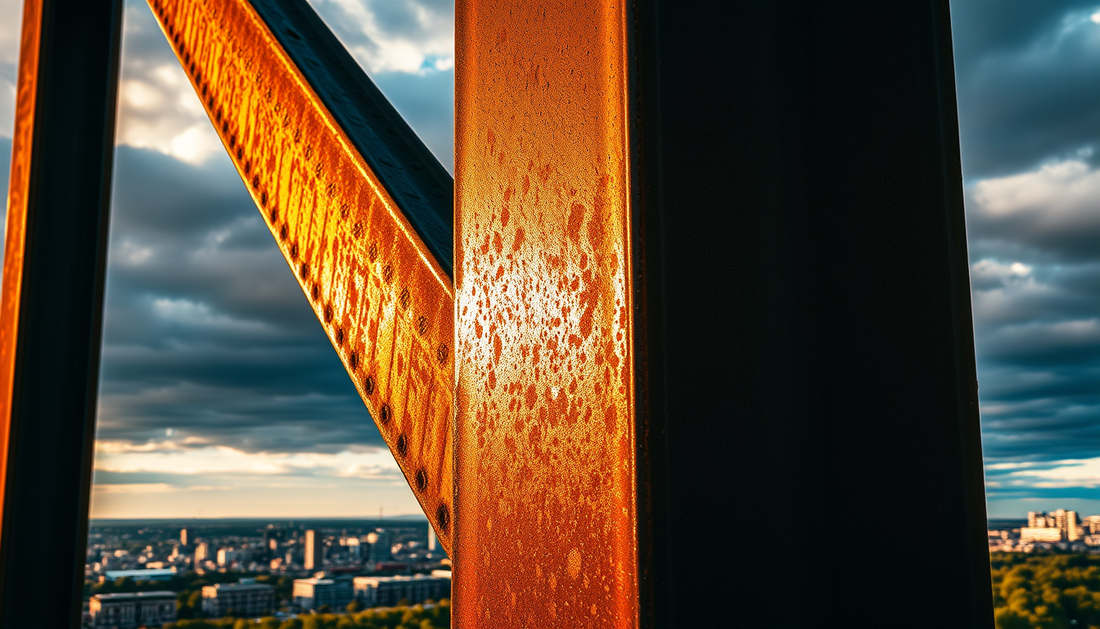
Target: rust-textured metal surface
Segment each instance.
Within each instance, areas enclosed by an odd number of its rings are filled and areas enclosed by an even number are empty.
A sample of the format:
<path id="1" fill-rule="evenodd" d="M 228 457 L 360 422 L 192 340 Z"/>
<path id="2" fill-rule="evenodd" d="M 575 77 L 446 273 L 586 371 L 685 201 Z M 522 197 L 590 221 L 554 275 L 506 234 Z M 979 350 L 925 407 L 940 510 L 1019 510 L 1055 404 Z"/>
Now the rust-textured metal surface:
<path id="1" fill-rule="evenodd" d="M 22 283 L 28 201 L 36 99 L 42 11 L 42 0 L 25 0 L 22 27 L 17 85 L 15 121 L 12 145 L 11 167 L 6 209 L 6 222 L 2 298 L 0 302 L 0 523 L 3 522 L 3 493 L 5 488 L 12 400 Z"/>
<path id="2" fill-rule="evenodd" d="M 626 98 L 626 4 L 610 0 L 560 0 L 536 3 L 460 0 L 456 8 L 456 468 L 456 564 L 453 617 L 455 627 L 636 627 L 639 621 L 632 325 L 632 300 Z"/>
<path id="3" fill-rule="evenodd" d="M 247 0 L 150 0 L 151 6 L 293 272 L 445 548 L 451 550 L 452 510 L 453 291 L 448 275 L 422 241 L 388 191 L 265 22 Z"/>

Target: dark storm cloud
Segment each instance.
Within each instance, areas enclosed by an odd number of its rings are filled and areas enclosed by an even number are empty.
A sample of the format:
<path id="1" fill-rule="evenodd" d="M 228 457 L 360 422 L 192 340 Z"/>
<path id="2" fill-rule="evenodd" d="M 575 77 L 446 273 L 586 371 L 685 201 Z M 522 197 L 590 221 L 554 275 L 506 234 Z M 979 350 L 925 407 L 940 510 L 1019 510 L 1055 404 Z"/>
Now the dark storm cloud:
<path id="1" fill-rule="evenodd" d="M 220 157 L 199 168 L 155 152 L 122 146 L 117 153 L 107 293 L 99 439 L 140 443 L 166 440 L 166 430 L 173 429 L 175 443 L 191 437 L 193 445 L 224 445 L 252 452 L 341 451 L 355 445 L 379 445 L 381 439 L 275 244 L 227 159 Z"/>
<path id="2" fill-rule="evenodd" d="M 968 192 L 968 231 L 972 252 L 982 255 L 1011 255 L 1041 263 L 1086 263 L 1100 258 L 1100 173 L 1085 161 L 1073 159 L 1045 165 L 1035 170 L 1009 176 L 978 181 L 970 186 Z M 1100 99 L 1091 105 L 1100 114 Z M 1100 24 L 1095 24 L 1096 29 L 1100 37 Z"/>
<path id="3" fill-rule="evenodd" d="M 1012 176 L 976 182 L 968 191 L 968 223 L 977 354 L 985 456 L 991 461 L 1030 461 L 1100 457 L 1100 223 L 1100 173 L 1081 161 L 1068 161 Z"/>
<path id="4" fill-rule="evenodd" d="M 1030 0 L 969 0 L 952 2 L 962 152 L 967 182 L 967 218 L 985 456 L 992 465 L 988 471 L 990 498 L 1095 498 L 1095 489 L 1082 486 L 1049 487 L 1042 477 L 1019 471 L 1018 464 L 1100 457 L 1100 173 L 1096 169 L 1100 138 L 1100 26 L 1090 18 L 1100 9 L 1100 2 L 1034 2 Z"/>
<path id="5" fill-rule="evenodd" d="M 1018 172 L 1035 166 L 1044 159 L 1070 157 L 1082 149 L 1100 149 L 1100 82 L 1094 80 L 1100 70 L 1100 27 L 1088 19 L 1098 8 L 1098 2 L 1013 0 L 957 0 L 952 3 L 957 87 L 965 173 L 969 180 Z"/>

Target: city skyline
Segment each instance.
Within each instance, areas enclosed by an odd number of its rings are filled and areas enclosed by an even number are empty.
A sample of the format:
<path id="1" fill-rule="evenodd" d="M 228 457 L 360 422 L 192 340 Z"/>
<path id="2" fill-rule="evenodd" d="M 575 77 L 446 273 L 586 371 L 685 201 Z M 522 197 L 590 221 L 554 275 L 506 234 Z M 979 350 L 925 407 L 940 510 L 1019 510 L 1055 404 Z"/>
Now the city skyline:
<path id="1" fill-rule="evenodd" d="M 121 95 L 93 517 L 351 516 L 419 513 L 419 508 L 280 257 L 143 1 L 127 2 Z M 1100 403 L 1098 399 L 1100 331 L 1100 221 L 1094 199 L 1100 197 L 1097 89 L 1090 82 L 1100 46 L 1100 8 L 1093 3 L 1012 3 L 1000 4 L 995 14 L 981 3 L 955 3 L 953 17 L 985 454 L 990 517 L 1004 517 L 1064 507 L 1087 513 L 1100 513 Z M 312 3 L 449 170 L 452 166 L 453 8 L 448 2 L 365 2 L 319 0 Z M 17 20 L 0 25 L 0 87 L 13 87 Z M 12 104 L 6 94 L 0 105 L 0 164 L 6 186 Z M 3 15 L 18 15 L 19 1 L 1 0 Z"/>

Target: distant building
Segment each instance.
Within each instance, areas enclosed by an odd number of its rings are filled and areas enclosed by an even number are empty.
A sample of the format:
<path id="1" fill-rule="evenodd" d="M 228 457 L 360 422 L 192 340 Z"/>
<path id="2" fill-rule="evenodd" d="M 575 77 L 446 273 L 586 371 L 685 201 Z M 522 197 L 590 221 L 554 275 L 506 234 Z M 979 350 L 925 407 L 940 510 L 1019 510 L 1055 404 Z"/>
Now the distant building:
<path id="1" fill-rule="evenodd" d="M 315 530 L 306 530 L 303 565 L 306 570 L 320 570 L 323 566 L 323 545 L 322 541 Z"/>
<path id="2" fill-rule="evenodd" d="M 1021 529 L 1021 540 L 1025 542 L 1025 531 L 1028 531 L 1027 535 L 1035 541 L 1076 541 L 1085 535 L 1076 512 L 1060 509 L 1050 513 L 1042 512 L 1028 512 L 1028 527 Z M 1057 539 L 1050 531 L 1040 531 L 1040 529 L 1053 529 L 1058 531 Z"/>
<path id="3" fill-rule="evenodd" d="M 391 545 L 391 536 L 389 531 L 380 528 L 368 534 L 367 539 L 371 546 L 369 550 L 367 559 L 369 563 L 374 564 L 388 561 L 392 558 Z"/>
<path id="4" fill-rule="evenodd" d="M 204 542 L 197 545 L 194 554 L 194 564 L 195 568 L 199 568 L 203 566 L 204 562 L 210 558 L 209 544 Z"/>
<path id="5" fill-rule="evenodd" d="M 1095 535 L 1100 534 L 1100 515 L 1095 515 L 1084 518 L 1084 524 L 1090 534 Z"/>
<path id="6" fill-rule="evenodd" d="M 417 575 L 411 576 L 369 577 L 355 577 L 353 581 L 355 598 L 367 607 L 392 606 L 403 600 L 413 605 L 428 600 L 438 600 L 450 595 L 451 582 L 450 573 L 446 571 L 434 571 L 432 576 Z M 446 572 L 447 576 L 442 576 Z"/>
<path id="7" fill-rule="evenodd" d="M 177 596 L 174 592 L 164 591 L 150 592 L 100 594 L 92 595 L 89 602 L 89 615 L 92 628 L 103 628 L 132 629 L 140 626 L 157 627 L 176 620 L 176 604 Z"/>
<path id="8" fill-rule="evenodd" d="M 163 568 L 155 569 L 110 570 L 106 571 L 102 580 L 113 582 L 123 578 L 129 578 L 135 581 L 168 581 L 176 574 L 176 570 L 172 568 Z"/>
<path id="9" fill-rule="evenodd" d="M 218 550 L 216 563 L 220 566 L 229 566 L 236 562 L 242 561 L 245 557 L 245 552 L 231 548 L 223 548 Z"/>
<path id="10" fill-rule="evenodd" d="M 180 541 L 182 546 L 188 547 L 189 543 L 189 530 L 186 528 L 182 528 L 180 531 Z"/>
<path id="11" fill-rule="evenodd" d="M 359 539 L 356 537 L 345 537 L 340 540 L 341 545 L 345 547 L 349 559 L 353 561 L 358 561 L 361 557 L 361 547 Z"/>
<path id="12" fill-rule="evenodd" d="M 277 528 L 273 525 L 269 525 L 263 532 L 263 550 L 260 558 L 265 559 L 273 559 L 277 557 L 280 544 L 283 541 L 284 533 L 283 529 Z"/>
<path id="13" fill-rule="evenodd" d="M 1059 542 L 1063 539 L 1061 530 L 1054 527 L 1025 527 L 1020 529 L 1020 539 L 1021 543 L 1036 542 Z"/>
<path id="14" fill-rule="evenodd" d="M 204 586 L 202 590 L 202 607 L 204 614 L 213 617 L 223 617 L 231 610 L 243 616 L 255 617 L 268 613 L 274 609 L 274 589 L 272 585 L 256 583 L 229 583 Z"/>
<path id="15" fill-rule="evenodd" d="M 318 573 L 314 578 L 294 580 L 292 594 L 294 604 L 304 611 L 315 610 L 326 604 L 333 610 L 340 610 L 347 606 L 353 599 L 353 586 L 351 580 L 346 578 L 334 578 L 325 573 Z"/>

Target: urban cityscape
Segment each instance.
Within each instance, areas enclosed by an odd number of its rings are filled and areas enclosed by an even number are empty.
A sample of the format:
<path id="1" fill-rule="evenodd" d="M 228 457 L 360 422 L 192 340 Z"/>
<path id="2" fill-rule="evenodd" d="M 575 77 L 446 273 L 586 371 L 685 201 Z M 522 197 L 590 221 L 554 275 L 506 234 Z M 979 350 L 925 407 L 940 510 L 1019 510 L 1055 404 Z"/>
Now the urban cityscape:
<path id="1" fill-rule="evenodd" d="M 1018 552 L 1029 553 L 1039 551 L 1062 551 L 1100 554 L 1100 515 L 1081 517 L 1076 511 L 1059 509 L 1048 513 L 1040 511 L 1029 512 L 1026 521 L 1014 522 L 1010 520 L 991 520 L 988 532 L 990 551 Z"/>
<path id="2" fill-rule="evenodd" d="M 92 520 L 85 567 L 85 608 L 83 626 L 90 629 L 123 629 L 187 627 L 259 627 L 279 629 L 371 626 L 351 624 L 322 624 L 320 619 L 396 609 L 406 620 L 416 612 L 433 615 L 438 624 L 425 620 L 416 627 L 449 626 L 451 562 L 423 517 L 311 521 L 233 519 L 191 520 Z M 1083 567 L 1082 578 L 1091 579 L 1100 573 L 1100 515 L 1082 516 L 1073 510 L 1030 511 L 1025 519 L 990 520 L 988 532 L 999 626 L 1012 626 L 1003 620 L 1015 613 L 1009 600 L 1020 596 L 1006 588 L 1020 585 L 1010 577 L 1023 571 L 1040 580 L 1047 571 L 1065 581 Z M 386 626 L 410 626 L 399 620 Z"/>
<path id="3" fill-rule="evenodd" d="M 300 617 L 357 613 L 382 608 L 408 608 L 444 622 L 417 626 L 449 626 L 450 560 L 423 517 L 370 520 L 265 521 L 257 520 L 98 520 L 91 521 L 85 567 L 86 604 L 82 626 L 97 629 L 131 629 L 186 625 L 202 619 L 262 619 L 265 627 L 302 627 Z"/>

